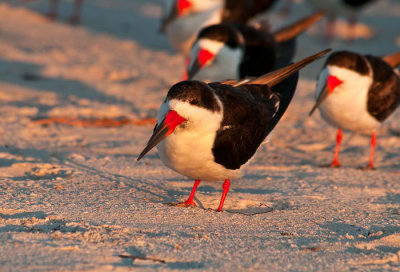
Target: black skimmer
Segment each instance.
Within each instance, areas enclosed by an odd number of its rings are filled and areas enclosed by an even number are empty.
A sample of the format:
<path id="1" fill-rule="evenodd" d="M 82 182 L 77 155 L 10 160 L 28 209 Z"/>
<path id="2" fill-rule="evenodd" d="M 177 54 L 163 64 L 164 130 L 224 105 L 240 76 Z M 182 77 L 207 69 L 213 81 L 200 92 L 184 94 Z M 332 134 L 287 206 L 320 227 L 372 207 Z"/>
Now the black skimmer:
<path id="1" fill-rule="evenodd" d="M 316 90 L 316 103 L 312 109 L 310 115 L 318 108 L 323 119 L 333 126 L 338 127 L 335 156 L 331 166 L 336 167 L 340 166 L 338 157 L 340 145 L 342 138 L 342 130 L 348 130 L 367 134 L 371 134 L 371 150 L 369 163 L 367 168 L 374 169 L 373 159 L 376 142 L 376 129 L 396 108 L 400 102 L 400 79 L 399 74 L 393 69 L 400 64 L 400 52 L 381 58 L 369 55 L 362 55 L 357 53 L 345 51 L 339 51 L 330 55 L 319 75 Z"/>
<path id="2" fill-rule="evenodd" d="M 239 81 L 232 80 L 223 82 L 215 82 L 207 84 L 200 81 L 189 80 L 180 82 L 171 87 L 158 113 L 158 120 L 153 133 L 146 146 L 137 159 L 139 160 L 156 145 L 161 159 L 165 165 L 183 175 L 196 180 L 191 193 L 187 201 L 181 204 L 188 206 L 195 205 L 193 200 L 196 189 L 201 180 L 212 181 L 225 179 L 221 200 L 217 211 L 221 211 L 230 185 L 230 179 L 241 177 L 240 169 L 254 154 L 260 145 L 278 122 L 288 106 L 294 94 L 298 78 L 298 70 L 330 51 L 328 49 L 296 63 L 257 78 L 250 78 Z"/>
<path id="3" fill-rule="evenodd" d="M 80 21 L 81 10 L 83 2 L 83 0 L 74 0 L 74 6 L 72 14 L 70 20 L 70 22 L 74 24 L 78 24 Z M 49 10 L 47 15 L 49 18 L 54 20 L 57 19 L 58 15 L 58 10 L 59 0 L 50 0 L 49 5 Z"/>
<path id="4" fill-rule="evenodd" d="M 351 33 L 350 39 L 354 39 L 354 28 L 357 22 L 357 14 L 364 8 L 376 0 L 323 0 L 325 1 L 317 0 L 307 0 L 315 9 L 320 10 L 324 9 L 328 12 L 327 21 L 326 32 L 326 36 L 329 41 L 333 38 L 335 30 L 335 22 L 337 16 L 342 16 L 347 17 L 351 30 L 349 31 L 353 30 L 353 33 Z"/>
<path id="5" fill-rule="evenodd" d="M 272 5 L 275 0 L 171 0 L 166 2 L 161 24 L 160 32 L 166 32 L 169 41 L 172 47 L 177 51 L 187 55 L 189 54 L 191 46 L 199 30 L 208 25 L 224 22 L 229 22 L 244 23 L 266 10 Z"/>
<path id="6" fill-rule="evenodd" d="M 272 33 L 268 30 L 244 24 L 217 24 L 206 27 L 200 31 L 192 48 L 187 70 L 188 78 L 205 81 L 219 81 L 227 79 L 239 79 L 249 76 L 260 76 L 273 70 L 288 65 L 295 53 L 295 38 L 324 16 L 325 12 L 318 12 Z"/>

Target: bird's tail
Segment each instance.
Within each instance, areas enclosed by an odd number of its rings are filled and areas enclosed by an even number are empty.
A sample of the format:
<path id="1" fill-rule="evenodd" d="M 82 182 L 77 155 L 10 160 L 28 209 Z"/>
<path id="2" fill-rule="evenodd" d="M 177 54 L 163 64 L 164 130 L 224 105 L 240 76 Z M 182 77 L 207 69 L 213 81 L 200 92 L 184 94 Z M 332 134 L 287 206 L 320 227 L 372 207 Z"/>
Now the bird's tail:
<path id="1" fill-rule="evenodd" d="M 277 43 L 285 42 L 290 40 L 294 38 L 305 31 L 306 30 L 312 25 L 321 19 L 326 13 L 326 11 L 319 11 L 307 17 L 295 22 L 292 24 L 283 28 L 279 29 L 273 33 L 274 38 Z"/>
<path id="2" fill-rule="evenodd" d="M 290 25 L 280 29 L 276 31 L 272 34 L 277 44 L 277 54 L 274 68 L 280 68 L 285 66 L 289 64 L 293 58 L 296 52 L 296 37 L 306 30 L 312 25 L 321 19 L 325 15 L 325 11 L 320 11 L 298 21 L 297 21 Z"/>
<path id="3" fill-rule="evenodd" d="M 387 63 L 393 68 L 400 66 L 400 51 L 383 57 L 381 58 Z"/>

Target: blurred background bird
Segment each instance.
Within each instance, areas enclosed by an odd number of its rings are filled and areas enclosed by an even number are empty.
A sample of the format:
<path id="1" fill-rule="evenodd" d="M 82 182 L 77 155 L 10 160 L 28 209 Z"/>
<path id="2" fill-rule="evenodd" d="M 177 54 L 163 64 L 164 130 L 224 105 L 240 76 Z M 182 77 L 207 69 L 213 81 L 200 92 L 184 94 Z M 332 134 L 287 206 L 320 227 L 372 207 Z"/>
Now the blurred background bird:
<path id="1" fill-rule="evenodd" d="M 164 6 L 164 10 L 161 21 L 160 32 L 166 32 L 170 44 L 175 50 L 187 56 L 198 32 L 202 28 L 208 25 L 225 22 L 246 23 L 252 18 L 270 8 L 276 0 L 167 0 Z"/>
<path id="2" fill-rule="evenodd" d="M 331 54 L 327 60 L 319 76 L 316 89 L 316 103 L 312 109 L 310 115 L 318 108 L 321 114 L 322 118 L 330 124 L 338 128 L 335 155 L 331 167 L 339 167 L 340 163 L 338 158 L 340 146 L 342 139 L 342 130 L 346 130 L 371 135 L 371 149 L 369 162 L 366 169 L 374 169 L 373 159 L 376 143 L 376 129 L 380 126 L 382 122 L 392 114 L 400 103 L 400 78 L 398 73 L 393 68 L 400 65 L 400 52 L 386 56 L 382 58 L 370 55 L 364 55 L 348 51 L 339 51 Z"/>
<path id="3" fill-rule="evenodd" d="M 355 40 L 359 34 L 364 38 L 372 36 L 372 31 L 367 27 L 362 27 L 358 32 L 357 27 L 358 17 L 361 12 L 371 4 L 379 0 L 326 0 L 322 1 L 314 0 L 305 1 L 308 2 L 314 10 L 325 10 L 327 13 L 327 19 L 325 27 L 323 31 L 325 38 L 328 42 L 331 42 L 337 34 L 337 28 L 336 26 L 338 17 L 345 17 L 349 24 L 345 27 L 346 31 L 345 30 L 346 36 L 342 32 L 341 37 L 350 40 Z M 296 0 L 281 0 L 281 10 L 284 15 L 288 16 L 293 9 L 293 4 Z M 364 33 L 357 33 L 362 32 Z"/>
<path id="4" fill-rule="evenodd" d="M 324 12 L 318 12 L 296 22 L 288 26 L 272 32 L 266 27 L 262 26 L 258 27 L 246 24 L 230 24 L 226 23 L 213 25 L 206 27 L 200 31 L 192 48 L 187 72 L 189 79 L 193 79 L 207 81 L 218 81 L 226 79 L 239 79 L 249 76 L 260 76 L 273 70 L 288 65 L 291 61 L 295 53 L 296 45 L 296 37 L 324 16 Z"/>
<path id="5" fill-rule="evenodd" d="M 349 39 L 351 40 L 355 38 L 355 26 L 358 20 L 358 14 L 365 8 L 370 4 L 378 0 L 326 0 L 322 1 L 316 0 L 307 0 L 316 10 L 325 10 L 328 12 L 327 17 L 327 22 L 325 32 L 326 37 L 328 41 L 332 40 L 335 34 L 335 25 L 337 17 L 346 17 L 349 23 L 349 32 L 350 34 Z"/>

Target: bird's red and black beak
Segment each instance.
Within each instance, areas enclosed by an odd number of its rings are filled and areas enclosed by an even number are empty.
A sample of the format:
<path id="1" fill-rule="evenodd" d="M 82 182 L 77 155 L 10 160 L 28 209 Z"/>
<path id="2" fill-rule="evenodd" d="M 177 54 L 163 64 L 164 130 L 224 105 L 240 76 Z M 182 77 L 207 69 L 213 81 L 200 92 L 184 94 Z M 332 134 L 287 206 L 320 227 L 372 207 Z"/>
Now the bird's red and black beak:
<path id="1" fill-rule="evenodd" d="M 194 60 L 192 61 L 192 65 L 190 65 L 188 66 L 187 71 L 188 79 L 192 79 L 198 72 L 199 70 L 207 64 L 213 59 L 215 55 L 209 51 L 205 49 L 200 49 Z"/>
<path id="2" fill-rule="evenodd" d="M 165 32 L 167 26 L 176 18 L 183 15 L 192 5 L 192 3 L 188 0 L 176 0 L 168 14 L 163 19 L 162 17 L 161 25 L 159 31 L 161 33 Z"/>
<path id="3" fill-rule="evenodd" d="M 174 110 L 170 110 L 166 115 L 166 116 L 160 124 L 157 124 L 152 135 L 149 140 L 146 146 L 140 154 L 137 160 L 138 161 L 146 154 L 155 146 L 164 139 L 168 136 L 173 133 L 176 127 L 182 123 L 188 120 L 181 116 L 175 111 Z"/>
<path id="4" fill-rule="evenodd" d="M 329 75 L 323 88 L 323 89 L 319 95 L 315 104 L 309 114 L 310 117 L 313 113 L 329 95 L 333 93 L 334 89 L 339 85 L 343 83 L 343 81 L 342 81 L 336 77 L 331 75 Z"/>

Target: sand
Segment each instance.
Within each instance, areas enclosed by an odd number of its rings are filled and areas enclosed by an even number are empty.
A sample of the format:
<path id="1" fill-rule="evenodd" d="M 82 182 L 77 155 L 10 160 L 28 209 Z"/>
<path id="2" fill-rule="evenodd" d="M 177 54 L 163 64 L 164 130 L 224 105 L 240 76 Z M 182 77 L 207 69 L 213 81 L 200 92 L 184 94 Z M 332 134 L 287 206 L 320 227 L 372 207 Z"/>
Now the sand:
<path id="1" fill-rule="evenodd" d="M 183 69 L 183 58 L 169 48 L 166 37 L 157 34 L 161 8 L 160 1 L 116 0 L 85 0 L 82 21 L 78 27 L 67 23 L 72 7 L 72 1 L 61 1 L 60 21 L 50 22 L 42 16 L 49 4 L 44 0 L 29 1 L 0 1 L 0 271 L 165 271 L 182 270 L 205 271 L 365 271 L 399 271 L 400 262 L 400 113 L 396 112 L 379 129 L 375 162 L 377 171 L 365 171 L 360 169 L 368 163 L 369 137 L 345 133 L 341 156 L 342 168 L 334 169 L 319 167 L 332 161 L 336 129 L 329 126 L 316 114 L 309 118 L 308 113 L 313 105 L 315 79 L 324 61 L 319 61 L 304 69 L 293 101 L 270 141 L 259 149 L 241 179 L 232 181 L 223 212 L 215 212 L 220 198 L 222 182 L 201 183 L 195 198 L 198 208 L 173 207 L 167 204 L 185 200 L 190 192 L 193 182 L 165 167 L 154 150 L 138 163 L 136 159 L 151 133 L 154 126 L 130 124 L 118 127 L 83 127 L 52 123 L 43 125 L 36 121 L 41 118 L 70 117 L 90 120 L 104 118 L 137 120 L 154 117 L 170 86 L 180 79 Z M 335 40 L 329 45 L 320 34 L 324 24 L 318 24 L 299 39 L 296 60 L 328 47 L 384 55 L 400 50 L 400 2 L 381 0 L 361 13 L 359 38 L 351 42 L 346 40 L 345 19 L 339 22 Z M 289 17 L 283 17 L 276 9 L 267 14 L 273 27 L 284 25 L 312 12 L 307 4 L 299 2 Z"/>

